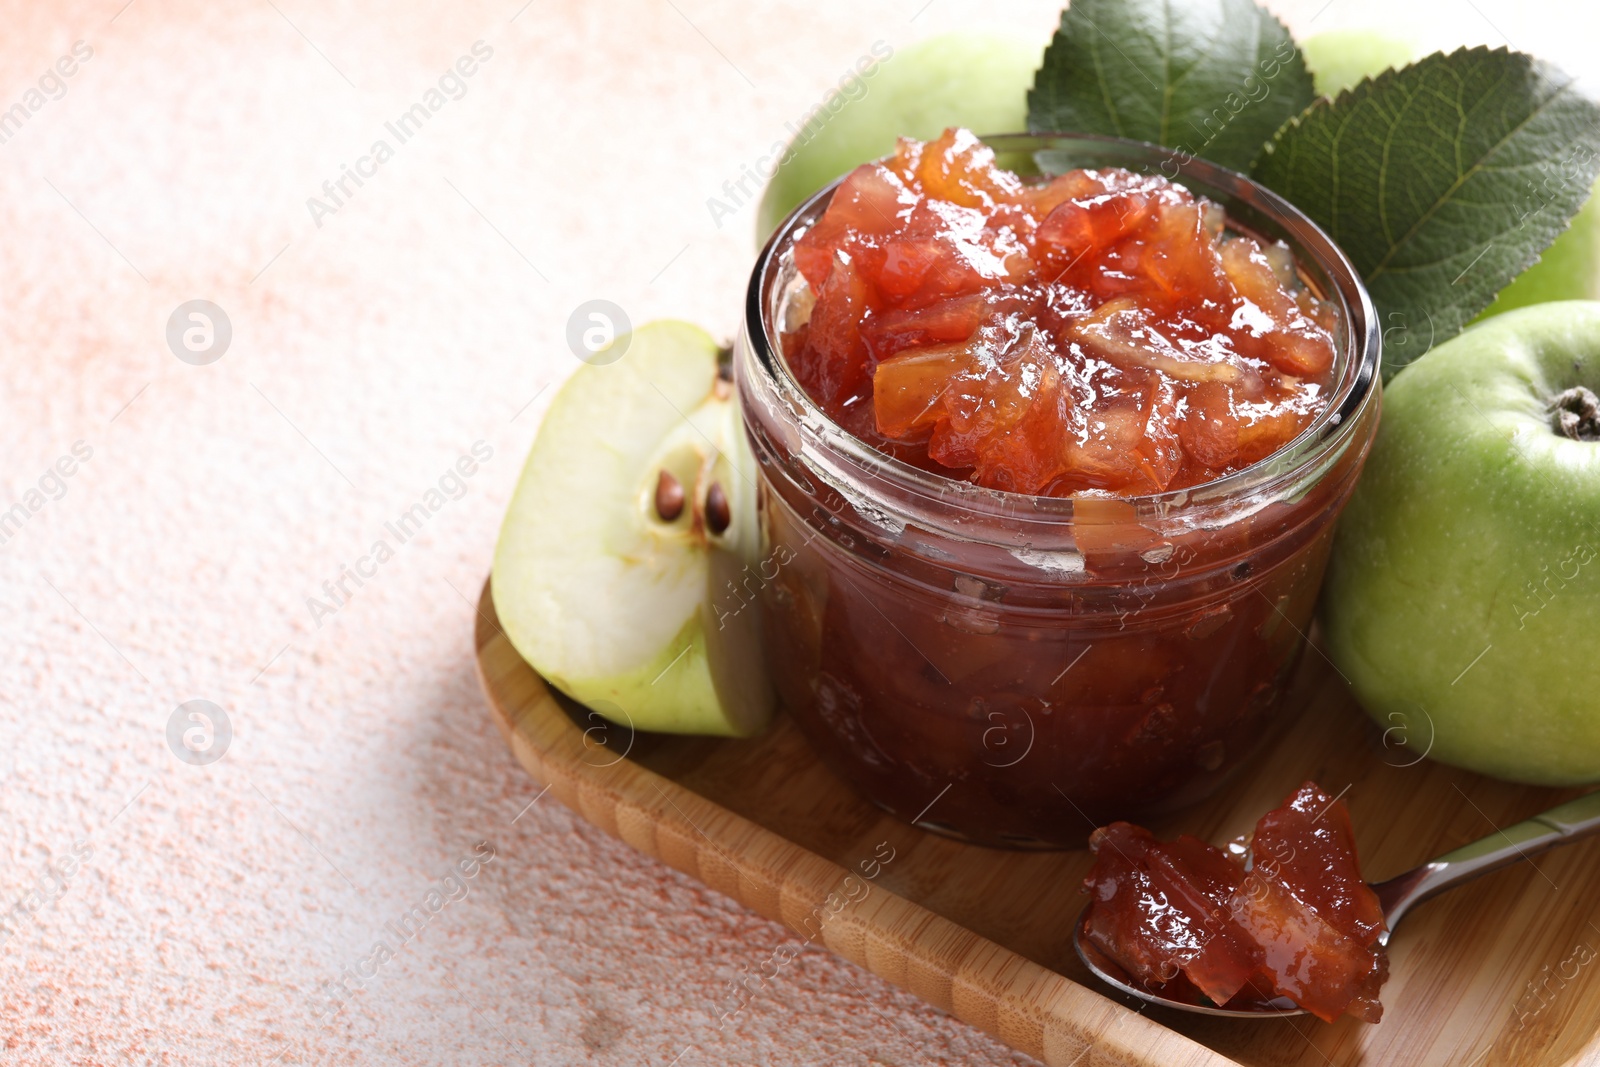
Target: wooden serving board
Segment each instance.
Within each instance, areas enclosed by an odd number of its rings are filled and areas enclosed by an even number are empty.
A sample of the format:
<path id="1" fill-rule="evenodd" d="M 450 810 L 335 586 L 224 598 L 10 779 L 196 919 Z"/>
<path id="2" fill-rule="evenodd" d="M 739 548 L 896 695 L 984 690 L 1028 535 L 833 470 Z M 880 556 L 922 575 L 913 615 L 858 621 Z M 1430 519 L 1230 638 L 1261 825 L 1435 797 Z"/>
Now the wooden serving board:
<path id="1" fill-rule="evenodd" d="M 1130 1064 L 1170 1067 L 1230 1064 L 1389 1067 L 1401 1065 L 1575 1065 L 1600 1062 L 1600 839 L 1587 841 L 1492 874 L 1417 908 L 1393 940 L 1383 1023 L 1323 1023 L 1311 1018 L 1236 1022 L 1128 1005 L 1087 974 L 1071 949 L 1070 934 L 1084 899 L 1077 888 L 1090 863 L 1088 852 L 1015 853 L 967 845 L 926 833 L 886 816 L 824 768 L 786 717 L 752 741 L 686 738 L 609 729 L 548 687 L 502 635 L 486 583 L 476 625 L 477 667 L 495 719 L 521 765 L 565 804 L 605 831 L 1053 1067 Z M 1344 796 L 1352 812 L 1364 873 L 1379 880 L 1545 809 L 1577 793 L 1510 785 L 1414 758 L 1407 749 L 1388 748 L 1325 660 L 1309 651 L 1290 703 L 1301 710 L 1258 759 L 1211 801 L 1154 830 L 1223 842 L 1252 828 L 1255 820 L 1307 777 Z"/>

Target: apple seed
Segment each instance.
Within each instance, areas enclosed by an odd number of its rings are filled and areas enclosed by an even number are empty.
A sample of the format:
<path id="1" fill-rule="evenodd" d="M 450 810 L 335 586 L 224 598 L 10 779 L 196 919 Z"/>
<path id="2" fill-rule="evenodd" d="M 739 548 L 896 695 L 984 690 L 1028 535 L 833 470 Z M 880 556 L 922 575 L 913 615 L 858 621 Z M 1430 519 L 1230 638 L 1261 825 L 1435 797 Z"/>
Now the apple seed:
<path id="1" fill-rule="evenodd" d="M 731 507 L 727 496 L 720 483 L 713 483 L 707 493 L 705 508 L 705 517 L 708 528 L 712 534 L 719 535 L 726 531 L 731 523 Z"/>
<path id="2" fill-rule="evenodd" d="M 661 520 L 669 523 L 674 521 L 681 515 L 685 501 L 685 494 L 681 483 L 670 471 L 663 469 L 659 475 L 654 497 L 656 511 Z"/>

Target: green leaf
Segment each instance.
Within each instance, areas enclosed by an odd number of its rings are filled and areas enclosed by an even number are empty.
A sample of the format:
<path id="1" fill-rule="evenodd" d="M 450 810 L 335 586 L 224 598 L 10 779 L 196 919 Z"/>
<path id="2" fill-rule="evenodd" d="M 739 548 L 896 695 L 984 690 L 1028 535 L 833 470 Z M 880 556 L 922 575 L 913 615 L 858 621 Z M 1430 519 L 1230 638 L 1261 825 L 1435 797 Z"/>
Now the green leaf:
<path id="1" fill-rule="evenodd" d="M 1063 16 L 1028 96 L 1030 130 L 1037 132 L 1087 132 L 1149 141 L 1240 170 L 1248 168 L 1264 144 L 1285 121 L 1302 111 L 1315 97 L 1310 75 L 1285 26 L 1251 0 L 1201 0 L 1178 4 L 1167 0 L 1074 0 Z"/>
<path id="2" fill-rule="evenodd" d="M 1555 67 L 1524 54 L 1480 47 L 1430 55 L 1412 66 L 1385 73 L 1332 101 L 1322 100 L 1278 132 L 1254 168 L 1254 177 L 1298 205 L 1343 248 L 1367 283 L 1385 329 L 1425 343 L 1392 345 L 1385 355 L 1386 377 L 1432 346 L 1455 335 L 1560 234 L 1587 197 L 1600 165 L 1600 108 L 1573 88 L 1573 80 Z"/>

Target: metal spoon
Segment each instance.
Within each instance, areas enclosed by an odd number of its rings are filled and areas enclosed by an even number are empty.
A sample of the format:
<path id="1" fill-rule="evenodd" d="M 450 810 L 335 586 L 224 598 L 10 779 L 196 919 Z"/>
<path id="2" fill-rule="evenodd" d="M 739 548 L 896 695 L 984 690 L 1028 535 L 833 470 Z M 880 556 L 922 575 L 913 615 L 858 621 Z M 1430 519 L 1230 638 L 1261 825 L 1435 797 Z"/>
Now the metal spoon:
<path id="1" fill-rule="evenodd" d="M 1388 929 L 1378 940 L 1386 946 L 1396 925 L 1414 905 L 1489 872 L 1600 832 L 1600 792 L 1591 793 L 1483 838 L 1372 887 L 1382 907 Z M 1147 989 L 1089 941 L 1085 933 L 1086 908 L 1075 928 L 1073 941 L 1080 959 L 1093 974 L 1120 991 L 1148 1003 L 1189 1012 L 1232 1018 L 1286 1017 L 1306 1013 L 1284 997 L 1239 1008 L 1220 1008 L 1192 991 L 1193 1000 L 1179 999 L 1160 989 Z"/>

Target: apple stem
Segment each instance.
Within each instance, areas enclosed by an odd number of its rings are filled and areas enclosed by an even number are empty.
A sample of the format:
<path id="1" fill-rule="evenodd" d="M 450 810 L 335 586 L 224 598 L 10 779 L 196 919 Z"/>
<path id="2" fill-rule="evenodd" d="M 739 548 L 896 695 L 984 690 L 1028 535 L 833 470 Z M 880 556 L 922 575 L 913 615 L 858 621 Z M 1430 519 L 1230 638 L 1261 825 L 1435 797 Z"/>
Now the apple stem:
<path id="1" fill-rule="evenodd" d="M 1600 397 L 1586 387 L 1575 386 L 1559 394 L 1551 403 L 1552 427 L 1556 432 L 1574 440 L 1594 442 L 1600 440 Z"/>

